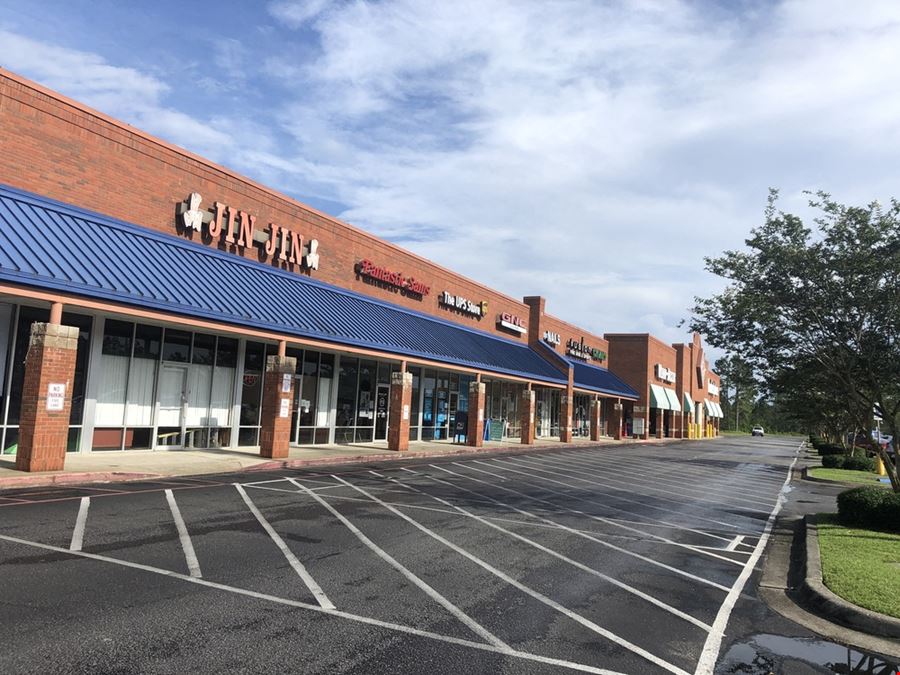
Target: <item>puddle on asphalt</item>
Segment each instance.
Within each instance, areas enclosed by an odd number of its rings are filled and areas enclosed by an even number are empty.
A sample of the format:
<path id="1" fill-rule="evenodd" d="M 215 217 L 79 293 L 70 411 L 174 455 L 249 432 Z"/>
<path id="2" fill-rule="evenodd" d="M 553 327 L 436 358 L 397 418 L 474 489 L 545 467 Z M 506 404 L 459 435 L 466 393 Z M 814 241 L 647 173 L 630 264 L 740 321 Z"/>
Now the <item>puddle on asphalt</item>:
<path id="1" fill-rule="evenodd" d="M 802 675 L 806 673 L 822 673 L 848 675 L 895 675 L 900 672 L 900 663 L 884 657 L 862 652 L 831 642 L 810 638 L 796 638 L 766 634 L 758 634 L 745 641 L 733 645 L 724 656 L 715 671 L 719 675 L 733 674 L 750 675 Z"/>

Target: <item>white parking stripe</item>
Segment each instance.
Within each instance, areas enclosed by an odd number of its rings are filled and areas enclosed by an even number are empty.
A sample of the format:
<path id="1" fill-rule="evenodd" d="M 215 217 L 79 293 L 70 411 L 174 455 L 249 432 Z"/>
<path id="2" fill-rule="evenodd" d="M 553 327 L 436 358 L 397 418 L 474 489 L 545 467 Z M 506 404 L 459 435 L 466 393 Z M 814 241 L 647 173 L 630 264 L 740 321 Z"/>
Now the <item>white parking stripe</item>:
<path id="1" fill-rule="evenodd" d="M 671 513 L 671 509 L 667 509 L 646 502 L 612 493 L 580 486 L 539 475 L 522 471 L 506 466 L 498 466 L 479 460 L 473 460 L 473 463 L 490 468 L 502 470 L 529 477 L 545 483 L 551 483 L 566 487 L 579 492 L 586 492 L 594 496 L 602 496 L 650 509 L 667 513 Z M 526 481 L 516 479 L 528 485 L 534 486 L 551 493 L 560 495 L 569 498 L 634 515 L 641 515 L 607 503 L 602 503 L 574 495 L 568 494 Z M 703 521 L 734 530 L 738 530 L 738 526 L 727 522 L 713 519 L 687 512 L 679 514 L 697 521 Z M 511 480 L 507 475 L 504 480 Z"/>
<path id="2" fill-rule="evenodd" d="M 700 497 L 688 497 L 684 499 L 677 499 L 670 496 L 658 496 L 662 495 L 670 495 L 674 494 L 671 489 L 661 488 L 654 488 L 648 485 L 633 485 L 629 483 L 626 488 L 630 492 L 643 495 L 651 498 L 681 505 L 709 505 L 721 508 L 730 506 L 714 499 L 707 499 Z M 569 472 L 577 472 L 577 469 L 563 469 L 558 471 L 549 471 L 549 473 L 560 475 L 566 478 L 590 484 L 609 486 L 609 483 L 600 482 L 579 477 Z M 537 470 L 545 462 L 536 462 L 530 459 L 510 458 L 505 458 L 501 461 L 513 463 L 518 466 L 525 466 Z M 736 508 L 755 513 L 764 514 L 769 513 L 763 510 L 742 505 Z M 648 494 L 646 491 L 659 494 Z M 617 480 L 614 476 L 609 480 Z M 624 485 L 618 489 L 626 489 Z"/>
<path id="3" fill-rule="evenodd" d="M 409 486 L 412 490 L 447 506 L 468 517 L 499 531 L 585 572 L 601 579 L 628 593 L 640 598 L 706 631 L 710 630 L 711 626 L 632 586 L 598 571 L 564 555 L 529 538 L 509 530 L 467 510 L 454 505 L 439 497 L 430 494 L 413 486 Z M 454 484 L 429 476 L 424 476 L 429 479 L 456 488 Z M 502 505 L 499 501 L 495 503 Z"/>
<path id="4" fill-rule="evenodd" d="M 491 645 L 439 634 L 412 627 L 354 614 L 336 609 L 326 609 L 316 605 L 296 600 L 271 595 L 193 577 L 168 570 L 96 554 L 80 552 L 0 534 L 0 540 L 59 553 L 64 553 L 83 558 L 153 573 L 206 587 L 260 600 L 321 613 L 366 625 L 393 630 L 398 632 L 483 651 L 500 654 L 521 659 L 599 675 L 626 675 L 615 671 L 511 649 L 504 649 Z"/>
<path id="5" fill-rule="evenodd" d="M 90 497 L 81 497 L 80 504 L 72 536 L 69 550 L 74 551 L 81 551 L 83 543 L 83 539 L 88 512 L 90 504 Z"/>
<path id="6" fill-rule="evenodd" d="M 727 546 L 726 545 L 725 550 L 730 551 L 734 551 L 741 542 L 743 538 L 742 536 L 736 536 L 732 542 Z"/>
<path id="7" fill-rule="evenodd" d="M 171 489 L 166 489 L 165 493 L 178 533 L 190 574 L 190 576 L 199 578 L 202 576 L 197 558 L 185 524 Z"/>
<path id="8" fill-rule="evenodd" d="M 549 524 L 558 528 L 594 542 L 621 553 L 667 570 L 684 577 L 727 592 L 728 588 L 720 584 L 628 550 L 579 530 L 569 527 L 557 522 L 537 515 L 500 501 L 489 498 L 493 502 L 527 516 Z M 560 508 L 551 502 L 531 497 L 526 494 L 505 487 L 497 486 L 476 478 L 466 476 L 437 465 L 429 465 L 435 468 L 466 480 L 478 482 L 513 493 L 530 500 L 544 502 L 558 509 Z M 461 489 L 468 492 L 472 491 L 452 483 L 445 483 L 457 489 Z M 440 480 L 433 477 L 427 476 L 433 480 Z M 577 512 L 564 509 L 573 513 Z"/>
<path id="9" fill-rule="evenodd" d="M 333 515 L 345 526 L 364 544 L 371 550 L 434 600 L 446 609 L 475 633 L 494 645 L 503 649 L 510 649 L 510 647 L 470 617 L 436 590 L 421 579 L 371 540 L 348 519 L 320 496 L 293 479 L 288 478 L 291 483 L 313 498 Z"/>
<path id="10" fill-rule="evenodd" d="M 799 446 L 796 455 L 789 467 L 776 503 L 767 520 L 763 533 L 758 542 L 754 551 L 719 610 L 713 624 L 713 629 L 707 637 L 706 641 L 695 671 L 695 675 L 712 675 L 724 635 L 730 616 L 739 597 L 746 583 L 756 566 L 768 540 L 775 520 L 785 501 L 793 468 L 799 458 Z"/>
<path id="11" fill-rule="evenodd" d="M 757 495 L 759 484 L 771 484 L 772 488 L 777 489 L 781 479 L 771 479 L 757 471 L 749 471 L 735 467 L 722 468 L 704 467 L 694 464 L 689 460 L 681 461 L 673 465 L 671 463 L 658 461 L 658 458 L 652 457 L 644 461 L 654 467 L 653 476 L 670 477 L 683 477 L 698 480 L 721 478 L 723 472 L 727 472 L 730 480 L 737 480 L 740 490 Z M 576 459 L 600 467 L 612 466 L 621 468 L 621 456 L 605 454 L 601 455 L 584 453 L 578 455 L 566 453 L 567 458 Z M 669 470 L 660 469 L 661 466 L 671 466 Z"/>
<path id="12" fill-rule="evenodd" d="M 588 518 L 611 525 L 615 527 L 636 533 L 652 539 L 664 542 L 679 547 L 694 551 L 704 555 L 718 559 L 742 567 L 742 563 L 728 557 L 719 555 L 711 551 L 702 549 L 690 544 L 683 543 L 637 528 L 625 525 L 623 523 L 611 520 L 607 518 L 581 512 Z M 540 479 L 542 477 L 522 472 L 517 472 Z"/>
<path id="13" fill-rule="evenodd" d="M 630 487 L 636 486 L 653 488 L 660 485 L 667 494 L 672 490 L 693 500 L 706 501 L 700 497 L 689 496 L 698 493 L 719 500 L 714 503 L 728 504 L 734 502 L 740 502 L 771 507 L 773 501 L 758 499 L 759 493 L 758 489 L 753 497 L 742 494 L 726 485 L 721 488 L 712 485 L 700 484 L 676 477 L 669 479 L 659 476 L 653 471 L 637 473 L 612 466 L 599 467 L 575 460 L 533 456 L 528 459 L 565 470 L 576 472 L 580 475 L 595 476 L 627 481 Z"/>
<path id="14" fill-rule="evenodd" d="M 611 519 L 620 522 L 690 532 L 701 536 L 726 542 L 731 541 L 731 537 L 722 536 L 715 533 L 636 513 L 610 504 L 598 502 L 558 491 L 520 479 L 515 480 L 526 485 L 536 487 L 542 491 L 563 496 L 581 502 L 595 504 L 645 520 L 637 521 L 620 518 Z M 556 510 L 564 510 L 582 515 L 584 512 L 565 508 L 552 501 L 535 497 L 522 492 L 491 483 L 492 486 L 550 505 Z M 471 463 L 454 462 L 454 466 L 499 478 L 503 482 L 509 482 L 510 478 L 472 466 Z M 612 497 L 644 506 L 651 506 L 644 503 L 619 497 Z M 583 492 L 588 490 L 575 486 L 570 486 L 574 489 Z M 539 480 L 550 480 L 540 476 L 535 476 Z M 562 485 L 569 485 L 556 481 L 550 481 Z M 464 477 L 468 479 L 476 480 L 468 475 Z M 600 491 L 600 495 L 606 495 Z"/>
<path id="15" fill-rule="evenodd" d="M 334 610 L 335 606 L 297 558 L 255 505 L 240 484 L 234 483 L 235 487 L 240 494 L 250 510 L 285 556 L 291 566 L 301 578 L 323 609 Z"/>
<path id="16" fill-rule="evenodd" d="M 421 531 L 505 582 L 564 615 L 595 633 L 629 650 L 651 662 L 671 672 L 683 675 L 688 675 L 686 671 L 662 659 L 589 620 L 548 597 L 530 588 L 433 531 L 360 487 L 354 485 L 337 476 L 332 476 L 337 480 L 351 487 L 393 513 Z"/>

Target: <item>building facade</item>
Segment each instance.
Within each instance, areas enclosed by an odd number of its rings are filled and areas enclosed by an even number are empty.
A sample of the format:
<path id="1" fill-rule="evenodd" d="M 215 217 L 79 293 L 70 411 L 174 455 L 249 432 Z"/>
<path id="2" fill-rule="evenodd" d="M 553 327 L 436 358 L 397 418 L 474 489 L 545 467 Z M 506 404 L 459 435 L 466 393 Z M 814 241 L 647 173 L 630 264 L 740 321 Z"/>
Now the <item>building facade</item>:
<path id="1" fill-rule="evenodd" d="M 717 436 L 722 412 L 719 403 L 719 378 L 710 368 L 703 351 L 699 334 L 694 334 L 691 343 L 670 345 L 649 334 L 608 333 L 604 336 L 608 342 L 610 356 L 609 369 L 638 392 L 638 399 L 628 405 L 625 413 L 626 435 L 642 438 L 700 438 Z"/>
<path id="2" fill-rule="evenodd" d="M 67 452 L 86 452 L 248 446 L 267 456 L 285 456 L 291 445 L 382 442 L 397 451 L 414 441 L 457 441 L 479 446 L 483 441 L 622 437 L 630 432 L 623 416 L 640 394 L 610 369 L 611 347 L 605 339 L 546 313 L 544 298 L 514 299 L 22 78 L 5 72 L 0 73 L 0 124 L 6 132 L 0 166 L 0 446 L 23 470 L 61 469 Z"/>

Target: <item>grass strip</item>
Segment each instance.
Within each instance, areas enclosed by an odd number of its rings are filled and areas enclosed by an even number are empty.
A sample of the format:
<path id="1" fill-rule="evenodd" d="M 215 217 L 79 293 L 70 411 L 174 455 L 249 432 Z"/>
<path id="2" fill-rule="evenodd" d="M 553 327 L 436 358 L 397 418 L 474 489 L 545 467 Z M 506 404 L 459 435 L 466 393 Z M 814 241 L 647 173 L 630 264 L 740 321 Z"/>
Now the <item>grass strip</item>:
<path id="1" fill-rule="evenodd" d="M 818 534 L 824 583 L 830 590 L 851 603 L 880 613 L 900 618 L 900 534 L 890 533 L 842 526 L 837 520 L 837 516 L 820 514 L 818 521 Z"/>
<path id="2" fill-rule="evenodd" d="M 808 469 L 808 475 L 815 478 L 839 482 L 854 483 L 869 485 L 880 485 L 877 481 L 878 477 L 874 472 L 818 467 L 813 467 Z"/>

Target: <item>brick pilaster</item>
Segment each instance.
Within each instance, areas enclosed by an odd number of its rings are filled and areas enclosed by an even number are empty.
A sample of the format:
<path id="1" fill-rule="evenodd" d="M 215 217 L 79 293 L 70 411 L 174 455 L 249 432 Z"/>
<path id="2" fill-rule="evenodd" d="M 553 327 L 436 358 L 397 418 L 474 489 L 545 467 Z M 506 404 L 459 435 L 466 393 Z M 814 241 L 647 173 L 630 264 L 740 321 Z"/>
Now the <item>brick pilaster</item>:
<path id="1" fill-rule="evenodd" d="M 390 399 L 390 407 L 388 425 L 388 450 L 393 451 L 406 451 L 409 447 L 410 411 L 411 407 L 413 374 L 408 372 L 393 372 L 391 376 Z"/>
<path id="2" fill-rule="evenodd" d="M 564 443 L 570 443 L 573 439 L 572 419 L 574 394 L 571 382 L 560 398 L 560 441 Z"/>
<path id="3" fill-rule="evenodd" d="M 536 424 L 535 422 L 536 392 L 533 390 L 526 389 L 522 391 L 520 416 L 521 432 L 521 444 L 533 445 L 535 441 Z"/>
<path id="4" fill-rule="evenodd" d="M 665 411 L 661 409 L 656 409 L 655 415 L 656 417 L 656 438 L 663 438 L 665 434 L 664 425 L 664 419 Z"/>
<path id="5" fill-rule="evenodd" d="M 22 471 L 52 471 L 63 470 L 65 461 L 79 329 L 75 327 L 36 322 L 32 325 L 28 352 L 26 357 L 20 416 L 20 429 L 15 468 Z"/>
<path id="6" fill-rule="evenodd" d="M 479 382 L 470 382 L 469 387 L 467 440 L 466 442 L 468 446 L 477 447 L 483 447 L 484 421 L 484 414 L 486 395 L 486 384 Z"/>
<path id="7" fill-rule="evenodd" d="M 260 438 L 260 455 L 269 458 L 284 458 L 288 456 L 291 430 L 294 378 L 296 370 L 296 358 L 283 356 L 268 356 L 262 398 Z"/>
<path id="8" fill-rule="evenodd" d="M 612 401 L 611 399 L 608 417 L 611 435 L 616 440 L 621 440 L 623 436 L 623 404 L 619 401 Z"/>
<path id="9" fill-rule="evenodd" d="M 603 431 L 600 427 L 602 413 L 603 399 L 593 399 L 591 406 L 590 429 L 590 439 L 593 441 L 599 441 Z"/>

